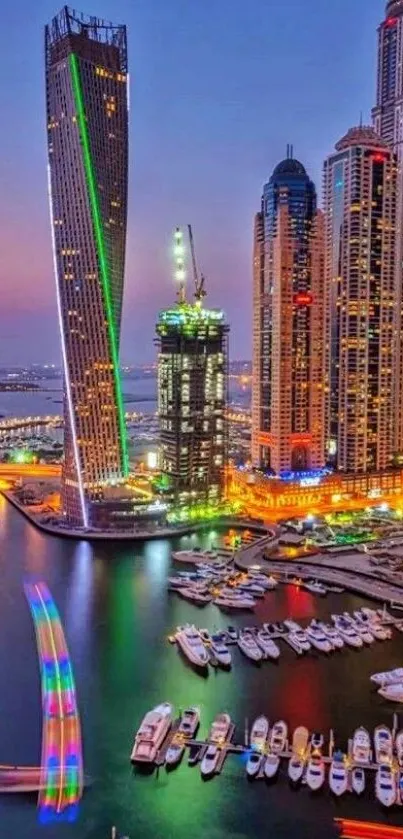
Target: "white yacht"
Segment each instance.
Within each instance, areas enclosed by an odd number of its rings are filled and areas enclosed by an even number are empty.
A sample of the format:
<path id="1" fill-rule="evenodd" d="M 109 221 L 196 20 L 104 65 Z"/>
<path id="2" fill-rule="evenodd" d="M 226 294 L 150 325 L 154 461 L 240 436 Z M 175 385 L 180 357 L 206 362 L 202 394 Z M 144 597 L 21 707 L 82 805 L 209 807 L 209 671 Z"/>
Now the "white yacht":
<path id="1" fill-rule="evenodd" d="M 375 639 L 372 631 L 372 627 L 368 626 L 368 623 L 361 620 L 354 620 L 356 621 L 351 621 L 351 625 L 356 632 L 359 637 L 361 637 L 364 643 L 365 644 L 369 645 L 373 643 Z"/>
<path id="2" fill-rule="evenodd" d="M 352 770 L 351 779 L 352 789 L 357 795 L 361 795 L 365 790 L 366 781 L 364 768 L 361 766 L 355 766 Z"/>
<path id="3" fill-rule="evenodd" d="M 352 745 L 352 759 L 354 763 L 363 764 L 369 764 L 371 756 L 371 741 L 369 733 L 364 727 L 360 727 L 355 730 Z"/>
<path id="4" fill-rule="evenodd" d="M 403 730 L 400 730 L 397 734 L 395 740 L 395 748 L 397 759 L 400 769 L 403 769 Z"/>
<path id="5" fill-rule="evenodd" d="M 178 645 L 184 654 L 191 663 L 201 668 L 206 668 L 209 660 L 209 655 L 197 629 L 193 626 L 188 625 L 176 633 L 175 637 Z"/>
<path id="6" fill-rule="evenodd" d="M 283 638 L 289 646 L 299 655 L 303 655 L 304 651 L 298 638 L 296 632 L 291 632 Z"/>
<path id="7" fill-rule="evenodd" d="M 286 744 L 287 740 L 288 728 L 286 723 L 283 720 L 276 722 L 271 730 L 269 738 L 269 749 L 272 754 L 281 754 L 285 749 Z"/>
<path id="8" fill-rule="evenodd" d="M 371 675 L 370 680 L 374 683 L 380 686 L 385 686 L 403 682 L 403 666 L 389 671 L 375 673 Z"/>
<path id="9" fill-rule="evenodd" d="M 292 745 L 292 756 L 290 759 L 288 766 L 288 773 L 290 780 L 295 783 L 299 782 L 302 778 L 309 750 L 308 746 L 309 732 L 305 727 L 299 726 L 294 730 Z"/>
<path id="10" fill-rule="evenodd" d="M 209 733 L 208 740 L 221 746 L 225 741 L 228 735 L 230 729 L 231 723 L 231 719 L 229 715 L 225 713 L 219 713 L 213 722 Z"/>
<path id="11" fill-rule="evenodd" d="M 312 791 L 317 791 L 322 787 L 325 779 L 325 764 L 322 756 L 319 752 L 311 755 L 308 761 L 306 773 L 306 783 Z"/>
<path id="12" fill-rule="evenodd" d="M 384 698 L 390 701 L 394 702 L 403 703 L 403 683 L 395 683 L 390 685 L 385 686 L 378 689 L 378 693 Z"/>
<path id="13" fill-rule="evenodd" d="M 264 767 L 264 771 L 265 777 L 269 779 L 274 777 L 279 769 L 280 761 L 280 755 L 273 753 L 269 753 L 265 760 Z"/>
<path id="14" fill-rule="evenodd" d="M 324 585 L 315 580 L 304 583 L 304 588 L 305 588 L 312 593 L 322 596 L 326 595 L 328 589 Z"/>
<path id="15" fill-rule="evenodd" d="M 251 595 L 251 597 L 255 598 L 263 598 L 265 594 L 265 589 L 259 585 L 255 584 L 252 582 L 247 582 L 245 583 L 241 583 L 236 587 L 243 593 Z"/>
<path id="16" fill-rule="evenodd" d="M 376 640 L 380 640 L 382 641 L 390 639 L 392 636 L 392 632 L 390 628 L 382 625 L 382 624 L 374 622 L 369 622 L 369 626 L 371 634 L 373 635 Z"/>
<path id="17" fill-rule="evenodd" d="M 386 807 L 391 807 L 396 802 L 397 790 L 396 777 L 390 765 L 384 764 L 378 767 L 376 774 L 376 779 L 375 783 L 376 797 L 381 804 Z"/>
<path id="18" fill-rule="evenodd" d="M 185 750 L 185 744 L 179 741 L 171 743 L 171 744 L 167 750 L 165 759 L 165 763 L 167 767 L 172 767 L 178 765 L 182 758 Z"/>
<path id="19" fill-rule="evenodd" d="M 221 753 L 221 748 L 218 746 L 213 744 L 209 744 L 202 760 L 200 770 L 201 768 L 201 775 L 204 777 L 208 777 L 212 775 L 216 771 L 218 763 Z"/>
<path id="20" fill-rule="evenodd" d="M 324 634 L 326 638 L 328 638 L 334 649 L 340 649 L 344 647 L 344 642 L 342 638 L 336 629 L 336 628 L 330 625 L 323 622 L 318 622 L 318 623 Z"/>
<path id="21" fill-rule="evenodd" d="M 225 668 L 230 668 L 232 659 L 231 657 L 231 653 L 219 634 L 215 634 L 211 636 L 210 646 L 210 650 L 213 656 L 219 665 Z"/>
<path id="22" fill-rule="evenodd" d="M 250 735 L 250 745 L 253 750 L 261 752 L 264 750 L 269 731 L 269 720 L 264 716 L 260 716 L 254 720 Z"/>
<path id="23" fill-rule="evenodd" d="M 278 659 L 280 655 L 280 651 L 278 646 L 271 638 L 268 632 L 262 629 L 257 632 L 256 639 L 259 646 L 264 654 L 266 658 L 270 658 L 274 660 Z"/>
<path id="24" fill-rule="evenodd" d="M 374 740 L 375 760 L 378 764 L 391 762 L 393 753 L 393 740 L 391 731 L 386 725 L 378 725 L 374 731 Z"/>
<path id="25" fill-rule="evenodd" d="M 131 759 L 132 763 L 153 763 L 157 755 L 158 751 L 168 732 L 172 723 L 173 707 L 170 703 L 166 702 L 157 706 L 146 714 L 136 735 L 131 755 Z"/>
<path id="26" fill-rule="evenodd" d="M 329 772 L 329 786 L 334 795 L 340 796 L 347 791 L 348 783 L 348 772 L 345 755 L 342 752 L 336 751 L 333 756 L 333 757 Z"/>
<path id="27" fill-rule="evenodd" d="M 299 631 L 301 631 L 302 627 L 292 619 L 285 619 L 283 623 L 289 631 L 293 633 Z"/>
<path id="28" fill-rule="evenodd" d="M 212 601 L 212 596 L 208 593 L 197 590 L 194 586 L 188 586 L 186 587 L 182 587 L 177 589 L 178 593 L 181 597 L 185 599 L 193 602 L 199 605 L 205 605 Z"/>
<path id="29" fill-rule="evenodd" d="M 236 597 L 231 597 L 220 594 L 219 596 L 214 599 L 214 603 L 218 606 L 227 609 L 234 609 L 253 610 L 256 604 L 256 601 L 245 595 Z"/>
<path id="30" fill-rule="evenodd" d="M 179 726 L 178 731 L 180 734 L 188 738 L 192 738 L 196 733 L 200 723 L 200 709 L 196 706 L 191 706 L 183 712 Z"/>
<path id="31" fill-rule="evenodd" d="M 329 653 L 334 649 L 330 641 L 324 634 L 322 629 L 315 623 L 310 623 L 312 624 L 308 625 L 305 631 L 308 639 L 315 648 L 322 652 Z"/>
<path id="32" fill-rule="evenodd" d="M 350 646 L 356 648 L 363 648 L 363 640 L 357 633 L 351 624 L 349 623 L 343 618 L 339 616 L 333 616 L 336 630 L 342 638 L 345 643 Z"/>
<path id="33" fill-rule="evenodd" d="M 312 646 L 311 642 L 308 638 L 306 632 L 301 628 L 293 633 L 295 638 L 300 645 L 303 652 L 307 652 L 311 650 L 311 646 Z"/>
<path id="34" fill-rule="evenodd" d="M 249 777 L 256 777 L 260 771 L 264 757 L 260 752 L 256 751 L 252 751 L 249 755 L 248 760 L 246 766 L 246 772 Z"/>
<path id="35" fill-rule="evenodd" d="M 249 658 L 255 661 L 260 661 L 263 657 L 263 653 L 261 648 L 259 647 L 255 638 L 251 633 L 241 629 L 238 640 L 238 645 L 242 652 Z"/>

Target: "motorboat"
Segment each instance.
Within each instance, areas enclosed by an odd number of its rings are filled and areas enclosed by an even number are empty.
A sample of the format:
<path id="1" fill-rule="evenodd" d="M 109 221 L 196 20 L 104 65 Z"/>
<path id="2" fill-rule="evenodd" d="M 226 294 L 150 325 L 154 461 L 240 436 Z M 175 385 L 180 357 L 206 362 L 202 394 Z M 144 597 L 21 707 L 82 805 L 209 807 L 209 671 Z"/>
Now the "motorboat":
<path id="1" fill-rule="evenodd" d="M 209 655 L 197 629 L 193 626 L 186 626 L 176 633 L 175 637 L 178 645 L 188 660 L 197 667 L 206 668 L 209 660 Z"/>
<path id="2" fill-rule="evenodd" d="M 237 643 L 242 652 L 249 658 L 255 661 L 259 661 L 263 658 L 263 654 L 262 650 L 257 643 L 256 638 L 249 632 L 244 631 L 246 630 L 241 630 L 239 636 Z"/>
<path id="3" fill-rule="evenodd" d="M 306 773 L 306 782 L 309 788 L 313 791 L 319 790 L 323 785 L 325 778 L 325 764 L 322 756 L 319 752 L 311 755 L 308 761 Z"/>
<path id="4" fill-rule="evenodd" d="M 347 791 L 348 781 L 348 772 L 345 755 L 341 751 L 336 751 L 333 756 L 329 772 L 329 786 L 334 795 L 340 796 Z"/>
<path id="5" fill-rule="evenodd" d="M 327 588 L 322 584 L 315 580 L 313 581 L 309 581 L 303 584 L 305 588 L 312 593 L 323 596 L 327 594 Z"/>
<path id="6" fill-rule="evenodd" d="M 303 628 L 297 623 L 291 619 L 286 619 L 285 621 L 284 619 L 284 624 L 289 631 L 293 633 L 301 630 Z"/>
<path id="7" fill-rule="evenodd" d="M 173 712 L 173 707 L 171 703 L 166 702 L 157 706 L 145 715 L 136 735 L 131 755 L 131 763 L 152 763 L 155 761 L 158 751 L 168 732 L 172 724 Z"/>
<path id="8" fill-rule="evenodd" d="M 280 651 L 278 646 L 271 638 L 268 632 L 262 629 L 257 632 L 256 639 L 257 643 L 261 649 L 264 654 L 266 658 L 270 658 L 274 660 L 278 659 L 280 655 Z"/>
<path id="9" fill-rule="evenodd" d="M 371 631 L 367 623 L 360 620 L 351 621 L 351 624 L 355 630 L 358 636 L 363 640 L 364 644 L 369 645 L 373 643 L 375 639 L 372 633 L 372 627 Z"/>
<path id="10" fill-rule="evenodd" d="M 246 766 L 246 772 L 249 777 L 256 777 L 260 771 L 264 757 L 260 752 L 256 751 L 252 751 L 249 755 L 248 760 Z"/>
<path id="11" fill-rule="evenodd" d="M 264 767 L 264 771 L 265 777 L 269 779 L 274 778 L 279 768 L 280 762 L 280 758 L 279 754 L 271 753 L 266 756 Z"/>
<path id="12" fill-rule="evenodd" d="M 393 702 L 403 702 L 403 683 L 395 683 L 390 685 L 379 688 L 378 692 L 383 698 Z"/>
<path id="13" fill-rule="evenodd" d="M 222 751 L 220 747 L 213 744 L 209 744 L 203 758 L 201 762 L 201 775 L 204 777 L 210 777 L 216 771 L 219 759 Z"/>
<path id="14" fill-rule="evenodd" d="M 386 763 L 390 764 L 393 753 L 393 740 L 391 731 L 386 725 L 378 725 L 374 731 L 374 741 L 375 761 L 379 764 Z"/>
<path id="15" fill-rule="evenodd" d="M 260 716 L 254 721 L 250 735 L 250 745 L 252 750 L 261 752 L 264 750 L 269 731 L 269 722 L 266 716 Z"/>
<path id="16" fill-rule="evenodd" d="M 323 631 L 320 627 L 315 624 L 310 623 L 305 631 L 307 636 L 312 645 L 318 650 L 322 652 L 329 653 L 334 649 L 329 639 L 324 635 Z"/>
<path id="17" fill-rule="evenodd" d="M 308 744 L 309 734 L 308 730 L 304 726 L 299 726 L 294 731 L 292 743 L 292 756 L 290 759 L 288 766 L 288 774 L 291 781 L 298 783 L 302 778 L 309 750 Z"/>
<path id="18" fill-rule="evenodd" d="M 220 666 L 227 668 L 231 667 L 231 653 L 219 634 L 215 634 L 211 636 L 210 649 L 212 655 Z"/>
<path id="19" fill-rule="evenodd" d="M 166 754 L 165 761 L 167 767 L 172 767 L 178 765 L 182 758 L 185 750 L 185 744 L 179 741 L 171 744 L 167 750 Z"/>
<path id="20" fill-rule="evenodd" d="M 200 709 L 196 706 L 191 706 L 183 712 L 181 718 L 178 730 L 178 733 L 183 736 L 190 738 L 194 737 L 195 733 L 196 733 L 200 723 Z"/>
<path id="21" fill-rule="evenodd" d="M 351 624 L 347 622 L 344 618 L 338 616 L 334 616 L 336 617 L 335 623 L 335 627 L 337 631 L 342 638 L 345 643 L 350 646 L 356 648 L 363 648 L 363 640 L 357 633 Z"/>
<path id="22" fill-rule="evenodd" d="M 400 730 L 397 734 L 395 740 L 395 749 L 398 763 L 400 768 L 403 769 L 403 730 Z"/>
<path id="23" fill-rule="evenodd" d="M 299 644 L 303 652 L 308 652 L 311 648 L 311 642 L 309 641 L 305 631 L 300 629 L 292 633 Z"/>
<path id="24" fill-rule="evenodd" d="M 213 722 L 209 733 L 208 740 L 213 743 L 220 745 L 224 743 L 228 735 L 231 725 L 231 720 L 230 716 L 226 713 L 219 713 Z"/>
<path id="25" fill-rule="evenodd" d="M 319 625 L 323 632 L 326 638 L 328 638 L 334 649 L 340 649 L 344 647 L 344 642 L 341 636 L 336 629 L 336 628 L 323 622 L 319 622 Z"/>
<path id="26" fill-rule="evenodd" d="M 299 655 L 303 655 L 304 651 L 299 640 L 298 639 L 296 633 L 290 632 L 284 639 L 289 646 Z"/>
<path id="27" fill-rule="evenodd" d="M 238 630 L 234 627 L 230 625 L 227 628 L 227 632 L 229 639 L 233 641 L 237 641 L 238 637 Z"/>
<path id="28" fill-rule="evenodd" d="M 288 728 L 287 724 L 283 720 L 276 722 L 271 730 L 268 743 L 269 749 L 272 754 L 278 754 L 282 753 L 285 749 L 286 744 L 287 740 Z"/>
<path id="29" fill-rule="evenodd" d="M 225 596 L 221 594 L 214 599 L 214 603 L 218 606 L 227 609 L 241 609 L 245 610 L 254 609 L 256 602 L 252 599 L 246 596 L 236 597 L 238 598 Z"/>
<path id="30" fill-rule="evenodd" d="M 389 671 L 375 673 L 371 675 L 370 680 L 374 683 L 380 686 L 385 686 L 403 682 L 403 667 L 399 667 Z"/>
<path id="31" fill-rule="evenodd" d="M 374 621 L 369 623 L 371 635 L 372 634 L 376 640 L 380 640 L 382 641 L 390 639 L 392 636 L 392 632 L 390 628 L 386 627 L 381 624 Z"/>
<path id="32" fill-rule="evenodd" d="M 396 777 L 390 765 L 386 764 L 381 764 L 376 773 L 375 790 L 378 801 L 385 807 L 390 807 L 396 802 L 397 790 Z"/>
<path id="33" fill-rule="evenodd" d="M 360 727 L 355 730 L 352 745 L 352 759 L 354 763 L 367 764 L 370 762 L 371 754 L 371 741 L 369 733 L 364 727 Z"/>
<path id="34" fill-rule="evenodd" d="M 238 589 L 244 593 L 249 594 L 253 597 L 262 598 L 265 594 L 265 589 L 262 587 L 252 582 L 243 583 L 239 584 Z"/>
<path id="35" fill-rule="evenodd" d="M 312 751 L 321 751 L 323 747 L 324 741 L 324 737 L 322 733 L 318 732 L 313 732 L 311 736 L 310 743 L 310 744 Z"/>
<path id="36" fill-rule="evenodd" d="M 206 628 L 201 628 L 198 630 L 201 638 L 204 644 L 209 645 L 211 644 L 211 635 L 208 629 Z"/>
<path id="37" fill-rule="evenodd" d="M 365 790 L 366 781 L 365 776 L 365 772 L 362 766 L 355 766 L 352 770 L 351 779 L 352 789 L 357 795 L 361 795 Z"/>
<path id="38" fill-rule="evenodd" d="M 185 599 L 193 602 L 198 605 L 205 605 L 211 602 L 212 598 L 210 594 L 199 591 L 193 587 L 187 586 L 189 587 L 179 588 L 177 589 L 178 593 L 181 597 Z"/>

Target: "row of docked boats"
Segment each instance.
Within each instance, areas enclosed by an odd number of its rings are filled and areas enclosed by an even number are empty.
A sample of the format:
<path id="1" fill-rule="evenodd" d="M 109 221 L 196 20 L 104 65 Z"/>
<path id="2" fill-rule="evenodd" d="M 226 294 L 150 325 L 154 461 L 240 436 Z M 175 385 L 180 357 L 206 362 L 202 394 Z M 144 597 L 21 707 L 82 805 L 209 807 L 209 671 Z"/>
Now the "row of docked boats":
<path id="1" fill-rule="evenodd" d="M 131 763 L 136 764 L 153 764 L 157 759 L 158 753 L 168 734 L 173 724 L 174 718 L 174 709 L 172 703 L 164 702 L 153 709 L 146 714 L 137 732 L 131 754 Z M 192 739 L 197 732 L 200 722 L 200 711 L 198 707 L 192 706 L 184 711 L 181 715 L 179 724 L 165 755 L 165 763 L 172 766 L 177 765 L 181 759 L 188 741 Z"/>
<path id="2" fill-rule="evenodd" d="M 252 569 L 247 573 L 236 571 L 225 562 L 223 563 L 200 562 L 195 571 L 180 571 L 175 575 L 168 578 L 169 588 L 177 593 L 183 598 L 201 606 L 213 602 L 222 609 L 247 610 L 255 608 L 257 598 L 263 598 L 268 591 L 274 589 L 278 583 L 274 578 Z"/>
<path id="3" fill-rule="evenodd" d="M 199 629 L 192 625 L 188 624 L 182 627 L 177 627 L 174 639 L 182 652 L 191 664 L 200 669 L 206 669 L 208 664 L 225 668 L 230 668 L 232 663 L 232 656 L 226 642 L 227 638 L 236 642 L 239 648 L 246 657 L 256 662 L 266 659 L 277 660 L 280 655 L 279 647 L 272 639 L 267 631 L 263 627 L 255 633 L 250 628 L 238 631 L 233 627 L 229 627 L 227 632 L 216 632 L 211 633 L 206 629 Z"/>

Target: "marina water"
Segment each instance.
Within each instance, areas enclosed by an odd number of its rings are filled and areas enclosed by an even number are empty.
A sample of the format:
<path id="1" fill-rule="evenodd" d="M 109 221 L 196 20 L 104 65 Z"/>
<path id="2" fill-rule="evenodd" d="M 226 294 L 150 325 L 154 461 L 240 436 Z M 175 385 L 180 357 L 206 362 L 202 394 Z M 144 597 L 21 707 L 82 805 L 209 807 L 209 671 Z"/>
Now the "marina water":
<path id="1" fill-rule="evenodd" d="M 21 585 L 30 574 L 47 582 L 60 610 L 73 663 L 82 718 L 86 773 L 93 781 L 85 793 L 77 823 L 41 826 L 37 821 L 35 795 L 0 796 L 1 835 L 35 839 L 45 834 L 50 839 L 108 839 L 112 823 L 133 839 L 223 839 L 228 836 L 240 839 L 272 836 L 276 839 L 321 839 L 333 835 L 334 815 L 379 820 L 403 825 L 402 810 L 383 813 L 374 800 L 370 775 L 363 800 L 347 795 L 335 802 L 326 787 L 317 797 L 306 789 L 290 790 L 284 765 L 275 784 L 247 782 L 244 758 L 228 756 L 222 775 L 206 783 L 201 780 L 199 768 L 189 768 L 186 762 L 169 774 L 164 768 L 150 776 L 133 775 L 129 760 L 134 734 L 146 710 L 167 699 L 179 710 L 193 703 L 201 706 L 203 736 L 217 712 L 228 711 L 237 725 L 236 739 L 243 740 L 245 722 L 264 712 L 272 721 L 285 718 L 291 731 L 299 724 L 325 732 L 334 727 L 337 746 L 345 747 L 355 727 L 362 724 L 371 729 L 381 721 L 390 723 L 393 706 L 387 705 L 370 685 L 369 674 L 403 663 L 403 637 L 395 632 L 393 640 L 358 651 L 344 650 L 327 658 L 319 653 L 299 659 L 283 644 L 279 664 L 265 662 L 258 668 L 234 648 L 232 673 L 211 672 L 206 679 L 193 672 L 166 637 L 175 626 L 189 620 L 206 627 L 280 620 L 291 614 L 303 623 L 305 619 L 356 608 L 365 602 L 353 595 L 329 595 L 322 599 L 288 585 L 268 594 L 253 613 L 230 619 L 212 605 L 200 610 L 166 590 L 172 548 L 192 544 L 191 537 L 122 547 L 105 543 L 96 546 L 48 537 L 31 527 L 4 499 L 0 499 L 0 638 L 1 707 L 0 724 L 0 762 L 24 765 L 39 763 L 41 740 L 40 684 L 34 632 Z M 198 542 L 209 546 L 218 536 L 207 530 Z"/>

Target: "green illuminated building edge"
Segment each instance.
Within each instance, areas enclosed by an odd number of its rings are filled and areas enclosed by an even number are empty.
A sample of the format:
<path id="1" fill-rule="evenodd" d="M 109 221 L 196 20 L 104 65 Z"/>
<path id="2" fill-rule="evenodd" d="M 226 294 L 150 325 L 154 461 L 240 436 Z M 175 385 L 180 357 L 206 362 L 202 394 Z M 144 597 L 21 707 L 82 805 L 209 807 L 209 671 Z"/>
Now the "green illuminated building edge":
<path id="1" fill-rule="evenodd" d="M 110 283 L 98 196 L 90 148 L 84 104 L 78 61 L 76 54 L 70 54 L 69 63 L 80 137 L 82 145 L 84 166 L 87 183 L 100 269 L 102 287 L 107 317 L 109 342 L 112 359 L 119 426 L 121 441 L 121 448 L 123 464 L 123 474 L 128 475 L 128 462 L 127 441 L 117 347 L 115 329 L 110 290 Z"/>

